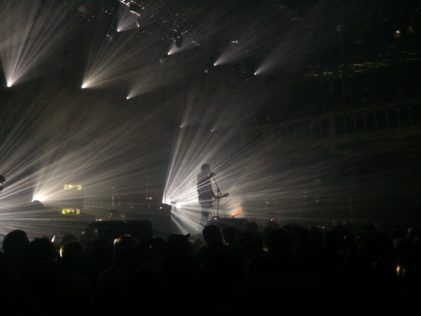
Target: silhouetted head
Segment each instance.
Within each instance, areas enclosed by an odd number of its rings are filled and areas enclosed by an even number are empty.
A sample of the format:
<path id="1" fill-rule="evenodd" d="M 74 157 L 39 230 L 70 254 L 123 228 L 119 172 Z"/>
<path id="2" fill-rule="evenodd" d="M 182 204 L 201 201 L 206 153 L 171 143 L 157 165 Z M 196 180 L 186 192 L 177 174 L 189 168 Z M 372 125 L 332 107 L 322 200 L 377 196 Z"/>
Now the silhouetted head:
<path id="1" fill-rule="evenodd" d="M 201 167 L 201 171 L 204 172 L 209 172 L 210 170 L 210 165 L 208 163 L 204 163 Z"/>
<path id="2" fill-rule="evenodd" d="M 60 249 L 60 254 L 64 263 L 77 264 L 81 259 L 83 255 L 83 247 L 81 243 L 77 241 L 72 241 L 63 244 Z"/>
<path id="3" fill-rule="evenodd" d="M 168 237 L 167 241 L 168 249 L 170 252 L 174 252 L 188 254 L 191 252 L 192 248 L 191 249 L 191 244 L 189 240 L 190 234 L 182 235 L 184 234 L 172 234 Z"/>
<path id="4" fill-rule="evenodd" d="M 27 236 L 26 232 L 25 232 L 21 230 L 14 230 L 10 232 L 4 237 L 3 244 L 3 251 L 7 254 L 13 257 L 20 256 L 22 256 L 24 252 L 27 248 L 29 244 L 29 240 Z"/>
<path id="5" fill-rule="evenodd" d="M 287 232 L 281 228 L 276 229 L 268 229 L 264 232 L 263 241 L 263 246 L 266 251 L 270 253 L 275 253 L 287 256 L 291 254 L 292 249 L 291 248 L 291 243 L 290 238 Z"/>
<path id="6" fill-rule="evenodd" d="M 137 242 L 135 238 L 134 238 L 130 235 L 125 235 L 123 236 L 115 239 L 114 242 L 114 258 L 116 263 L 121 263 L 125 264 L 129 263 L 134 263 L 137 258 Z"/>
<path id="7" fill-rule="evenodd" d="M 57 255 L 55 247 L 53 243 L 46 237 L 37 238 L 30 243 L 28 249 L 28 256 L 32 263 L 44 263 L 53 262 L 57 259 Z"/>
<path id="8" fill-rule="evenodd" d="M 204 239 L 206 243 L 210 246 L 217 244 L 222 244 L 223 242 L 223 237 L 221 231 L 218 226 L 214 225 L 207 225 L 203 230 L 202 234 Z"/>

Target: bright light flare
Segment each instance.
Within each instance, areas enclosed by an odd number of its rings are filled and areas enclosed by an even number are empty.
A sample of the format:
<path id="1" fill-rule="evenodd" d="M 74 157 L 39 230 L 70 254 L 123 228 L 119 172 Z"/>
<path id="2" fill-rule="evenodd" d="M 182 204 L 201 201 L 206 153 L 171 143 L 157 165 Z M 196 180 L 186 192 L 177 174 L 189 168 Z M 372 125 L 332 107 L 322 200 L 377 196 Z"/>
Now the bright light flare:
<path id="1" fill-rule="evenodd" d="M 236 217 L 239 216 L 245 212 L 245 208 L 243 207 L 237 207 L 237 208 L 232 211 L 231 211 L 229 215 L 232 217 Z"/>
<path id="2" fill-rule="evenodd" d="M 201 208 L 199 204 L 197 193 L 197 176 L 203 163 L 208 162 L 216 175 L 216 180 L 222 194 L 229 192 L 229 196 L 220 200 L 218 213 L 220 218 L 245 217 L 263 223 L 276 214 L 277 217 L 290 217 L 299 221 L 304 220 L 302 216 L 297 216 L 295 211 L 300 205 L 296 202 L 303 200 L 301 194 L 307 190 L 312 193 L 317 190 L 311 183 L 313 177 L 321 172 L 325 172 L 326 166 L 322 165 L 303 171 L 302 163 L 305 150 L 298 147 L 283 147 L 278 145 L 281 136 L 276 140 L 271 136 L 264 134 L 256 139 L 253 132 L 249 136 L 241 132 L 242 128 L 248 131 L 255 131 L 252 127 L 246 125 L 250 112 L 243 111 L 244 105 L 252 107 L 258 105 L 252 103 L 250 96 L 254 91 L 244 91 L 240 99 L 225 100 L 230 104 L 241 103 L 242 107 L 234 107 L 221 111 L 216 111 L 208 106 L 218 102 L 208 95 L 204 107 L 209 109 L 203 112 L 199 127 L 195 124 L 197 117 L 190 107 L 186 107 L 184 115 L 180 121 L 189 123 L 185 128 L 179 129 L 177 137 L 174 141 L 172 154 L 163 197 L 171 198 L 178 203 L 183 203 L 181 208 L 176 207 L 176 216 L 180 225 L 190 226 L 191 222 L 200 222 Z M 191 104 L 196 104 L 196 91 L 192 91 L 187 98 Z M 210 133 L 210 129 L 218 127 L 218 133 Z M 212 182 L 214 192 L 216 192 L 216 184 Z M 212 206 L 216 208 L 217 202 Z"/>
<path id="3" fill-rule="evenodd" d="M 147 55 L 154 42 L 139 41 L 136 37 L 137 34 L 133 33 L 126 37 L 114 37 L 111 44 L 107 38 L 97 45 L 91 48 L 87 65 L 83 77 L 82 82 L 90 88 L 110 87 L 116 84 L 120 85 L 123 83 L 132 82 L 141 72 L 143 65 L 139 64 L 139 56 Z"/>
<path id="4" fill-rule="evenodd" d="M 115 193 L 127 196 L 138 196 L 146 184 L 153 189 L 158 187 L 157 174 L 166 162 L 164 155 L 157 157 L 155 149 L 164 143 L 168 143 L 167 136 L 156 122 L 162 121 L 162 109 L 149 109 L 147 115 L 133 114 L 131 118 L 123 117 L 115 108 L 114 104 L 105 98 L 97 100 L 83 93 L 75 95 L 50 93 L 50 86 L 37 94 L 32 94 L 24 98 L 18 97 L 3 105 L 6 110 L 25 106 L 26 111 L 15 117 L 12 111 L 8 111 L 8 120 L 15 121 L 0 145 L 0 165 L 7 178 L 7 183 L 0 195 L 0 232 L 2 236 L 14 229 L 22 229 L 32 236 L 48 235 L 51 230 L 62 232 L 73 232 L 71 227 L 63 227 L 63 223 L 55 220 L 62 217 L 62 209 L 74 209 L 74 215 L 80 208 L 80 214 L 88 215 L 93 219 L 97 215 L 108 218 L 107 206 L 111 206 L 112 185 L 119 183 Z M 140 152 L 131 145 L 139 140 L 146 151 Z M 127 206 L 128 212 L 140 209 L 140 203 L 130 200 L 134 208 Z M 120 162 L 122 157 L 126 157 L 124 165 Z M 49 121 L 48 127 L 42 122 Z M 95 121 L 91 119 L 95 112 Z M 42 203 L 43 207 L 35 201 Z"/>
<path id="5" fill-rule="evenodd" d="M 258 76 L 263 74 L 269 72 L 271 68 L 270 67 L 268 64 L 264 63 L 262 64 L 257 68 L 253 74 L 254 76 Z"/>
<path id="6" fill-rule="evenodd" d="M 72 23 L 69 18 L 72 8 L 66 1 L 52 2 L 47 2 L 39 0 L 34 0 L 30 1 L 9 1 L 0 8 L 0 12 L 4 14 L 0 17 L 0 37 L 2 41 L 0 48 L 0 58 L 5 76 L 7 80 L 7 87 L 9 87 L 38 76 L 41 74 L 39 66 L 48 62 L 48 57 L 60 47 L 60 43 L 67 34 L 67 30 L 70 30 L 68 23 Z"/>
<path id="7" fill-rule="evenodd" d="M 92 88 L 97 86 L 97 83 L 93 80 L 86 80 L 82 82 L 81 89 L 87 89 Z"/>
<path id="8" fill-rule="evenodd" d="M 182 208 L 185 204 L 180 202 L 176 202 L 175 205 L 176 208 Z"/>
<path id="9" fill-rule="evenodd" d="M 219 209 L 216 211 L 216 201 L 214 205 L 213 216 L 218 214 L 222 217 L 232 217 L 231 211 L 242 205 L 243 198 L 236 187 L 235 181 L 241 182 L 236 173 L 243 169 L 239 162 L 234 162 L 232 157 L 244 157 L 241 153 L 237 151 L 238 142 L 231 142 L 234 135 L 239 131 L 241 126 L 246 122 L 249 112 L 245 113 L 239 108 L 234 107 L 225 111 L 214 112 L 209 106 L 207 111 L 203 114 L 206 119 L 200 126 L 196 126 L 192 110 L 186 107 L 185 114 L 182 118 L 178 135 L 174 142 L 173 151 L 163 198 L 175 200 L 175 215 L 178 220 L 178 225 L 185 225 L 190 228 L 193 223 L 200 223 L 201 207 L 198 200 L 197 189 L 197 176 L 203 163 L 209 162 L 214 170 L 221 192 L 230 194 L 228 198 L 224 198 L 219 201 Z M 192 104 L 195 100 L 195 90 L 188 98 Z M 210 97 L 205 104 L 212 104 L 216 101 Z M 251 185 L 251 181 L 243 181 L 245 186 Z M 216 193 L 216 184 L 212 183 L 214 191 Z M 241 212 L 237 209 L 236 217 Z M 244 99 L 249 99 L 244 94 Z M 221 131 L 220 135 L 215 131 Z M 246 153 L 245 157 L 250 157 Z"/>
<path id="10" fill-rule="evenodd" d="M 132 98 L 144 94 L 162 87 L 170 85 L 178 81 L 184 70 L 181 68 L 183 64 L 179 62 L 175 59 L 168 59 L 167 63 L 161 64 L 155 64 L 146 66 L 138 70 L 138 77 L 135 81 L 131 86 L 129 90 L 129 97 Z"/>
<path id="11" fill-rule="evenodd" d="M 168 56 L 176 54 L 189 50 L 199 47 L 200 47 L 200 45 L 197 41 L 193 40 L 190 38 L 186 38 L 183 42 L 181 46 L 182 47 L 177 47 L 175 42 L 174 39 L 171 43 L 171 45 L 167 53 Z"/>
<path id="12" fill-rule="evenodd" d="M 138 95 L 135 91 L 134 89 L 131 89 L 128 93 L 126 97 L 126 100 L 129 100 L 134 98 Z"/>
<path id="13" fill-rule="evenodd" d="M 40 194 L 34 194 L 32 198 L 31 202 L 37 201 L 41 202 L 45 202 L 46 201 L 46 197 L 44 195 Z"/>
<path id="14" fill-rule="evenodd" d="M 229 44 L 222 50 L 215 63 L 218 65 L 222 65 L 227 64 L 234 63 L 246 58 L 250 53 L 256 45 L 256 41 L 257 37 L 255 31 L 252 27 L 250 28 L 246 28 L 242 33 L 240 39 L 235 39 L 231 40 Z"/>
<path id="15" fill-rule="evenodd" d="M 116 30 L 118 32 L 122 32 L 131 30 L 136 28 L 137 27 L 136 23 L 137 19 L 137 16 L 129 12 L 129 7 L 125 5 L 122 4 L 119 8 L 118 14 L 118 18 Z"/>

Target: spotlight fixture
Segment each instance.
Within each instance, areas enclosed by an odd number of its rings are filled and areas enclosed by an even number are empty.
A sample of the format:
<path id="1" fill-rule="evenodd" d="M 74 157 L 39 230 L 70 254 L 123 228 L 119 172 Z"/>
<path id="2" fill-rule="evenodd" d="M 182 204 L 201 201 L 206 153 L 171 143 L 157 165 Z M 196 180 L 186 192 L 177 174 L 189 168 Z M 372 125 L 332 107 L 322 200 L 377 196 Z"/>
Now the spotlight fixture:
<path id="1" fill-rule="evenodd" d="M 113 41 L 114 37 L 115 37 L 115 33 L 108 33 L 107 35 L 106 33 L 106 38 L 109 42 Z"/>
<path id="2" fill-rule="evenodd" d="M 145 7 L 135 2 L 131 2 L 129 6 L 129 12 L 135 14 L 136 16 L 140 16 L 142 11 L 146 8 Z"/>
<path id="3" fill-rule="evenodd" d="M 133 0 L 119 0 L 119 2 L 127 6 L 129 6 L 132 1 Z"/>
<path id="4" fill-rule="evenodd" d="M 36 204 L 36 202 L 40 203 L 44 200 L 43 196 L 39 195 L 34 195 L 32 198 L 31 202 L 33 203 L 35 202 Z"/>

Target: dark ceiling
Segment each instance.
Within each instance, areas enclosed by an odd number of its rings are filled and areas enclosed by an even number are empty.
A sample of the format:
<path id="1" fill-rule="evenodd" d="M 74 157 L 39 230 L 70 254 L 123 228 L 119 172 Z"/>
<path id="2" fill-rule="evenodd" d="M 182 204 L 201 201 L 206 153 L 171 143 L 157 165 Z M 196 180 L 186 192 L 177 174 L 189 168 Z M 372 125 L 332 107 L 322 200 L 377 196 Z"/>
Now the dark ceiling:
<path id="1" fill-rule="evenodd" d="M 376 103 L 419 97 L 421 92 L 416 79 L 421 69 L 421 42 L 419 38 L 421 30 L 421 9 L 418 1 L 312 1 L 279 1 L 275 0 L 253 1 L 137 1 L 144 9 L 141 27 L 120 34 L 115 31 L 121 4 L 118 0 L 86 1 L 69 1 L 74 7 L 73 13 L 69 15 L 68 34 L 56 51 L 54 57 L 45 62 L 39 72 L 41 81 L 30 80 L 22 85 L 39 85 L 43 80 L 75 89 L 79 88 L 93 45 L 98 42 L 101 46 L 107 36 L 118 45 L 123 41 L 132 41 L 134 47 L 139 43 L 150 43 L 147 54 L 138 59 L 140 65 L 156 65 L 167 62 L 174 66 L 174 72 L 182 73 L 183 79 L 174 80 L 169 86 L 178 91 L 191 88 L 191 83 L 206 75 L 207 85 L 222 85 L 222 98 L 228 93 L 224 88 L 230 91 L 249 91 L 256 95 L 256 120 L 269 117 L 274 121 L 281 121 L 287 118 L 312 115 L 333 109 L 365 106 Z M 180 34 L 201 45 L 196 49 L 184 52 L 174 57 L 166 55 L 170 42 Z M 213 62 L 230 46 L 238 45 L 243 57 L 220 67 L 212 67 Z M 123 84 L 106 87 L 99 94 L 124 101 L 125 88 Z M 274 61 L 264 74 L 254 78 L 253 74 L 260 65 L 272 57 Z M 1 96 L 5 97 L 14 92 L 3 89 Z M 164 91 L 158 90 L 154 93 L 161 97 Z M 51 5 L 51 1 L 44 1 L 45 5 Z M 170 89 L 164 93 L 175 93 Z"/>

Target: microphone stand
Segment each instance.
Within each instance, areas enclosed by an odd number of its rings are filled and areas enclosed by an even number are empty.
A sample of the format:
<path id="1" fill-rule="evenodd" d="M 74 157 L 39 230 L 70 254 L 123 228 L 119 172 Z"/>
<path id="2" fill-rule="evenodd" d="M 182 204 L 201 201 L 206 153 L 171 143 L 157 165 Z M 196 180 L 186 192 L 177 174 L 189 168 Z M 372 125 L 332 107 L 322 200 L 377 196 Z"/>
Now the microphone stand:
<path id="1" fill-rule="evenodd" d="M 217 209 L 216 216 L 218 220 L 219 218 L 219 204 L 220 198 L 222 195 L 222 194 L 218 185 L 214 176 L 212 176 L 212 178 L 216 187 L 217 191 Z"/>

